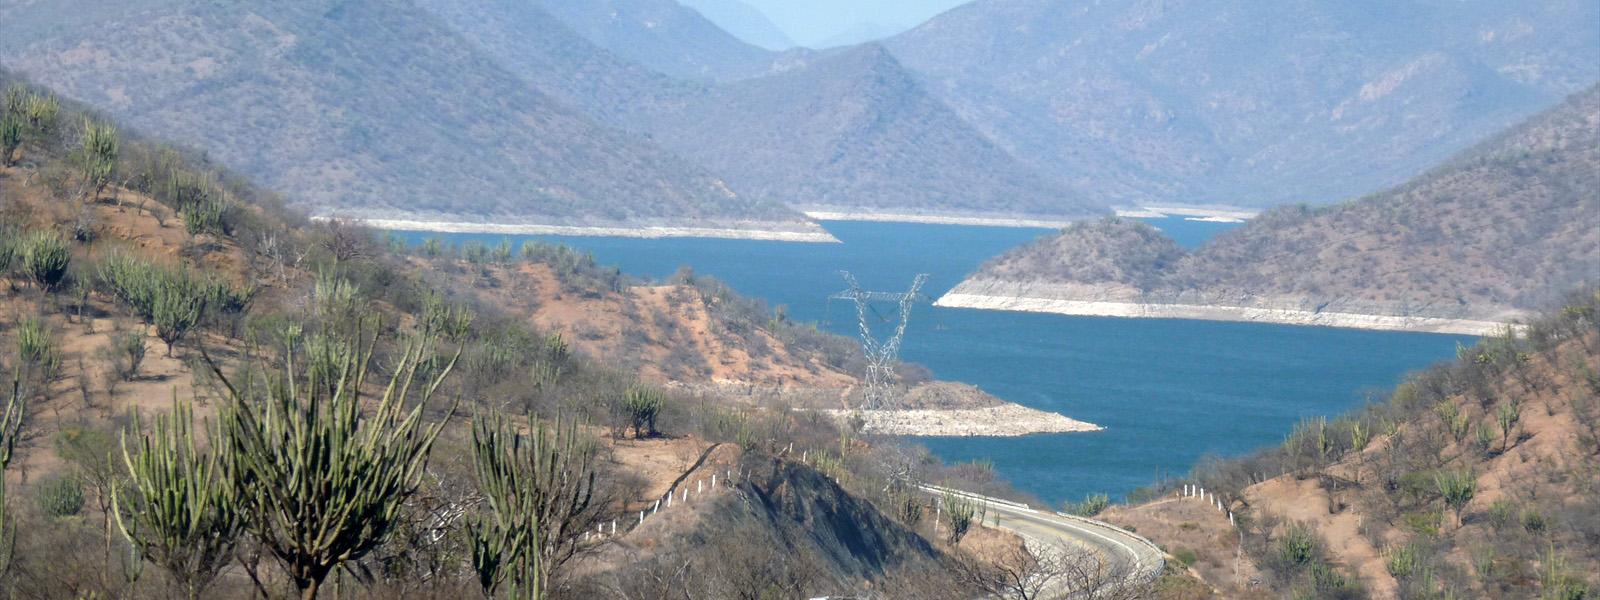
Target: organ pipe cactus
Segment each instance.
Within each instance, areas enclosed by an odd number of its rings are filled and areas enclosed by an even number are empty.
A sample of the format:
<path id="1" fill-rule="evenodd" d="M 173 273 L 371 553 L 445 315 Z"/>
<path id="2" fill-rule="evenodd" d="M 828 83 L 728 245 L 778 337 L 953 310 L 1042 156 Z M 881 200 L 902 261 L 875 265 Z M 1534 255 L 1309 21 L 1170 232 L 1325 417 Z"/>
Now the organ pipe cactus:
<path id="1" fill-rule="evenodd" d="M 500 412 L 474 420 L 473 435 L 474 470 L 485 498 L 484 514 L 467 522 L 473 565 L 485 594 L 491 596 L 502 583 L 509 581 L 511 598 L 535 600 L 542 597 L 552 570 L 576 554 L 578 540 L 594 520 L 593 504 L 596 475 L 593 465 L 594 449 L 579 433 L 576 423 L 556 422 L 551 429 L 536 421 L 529 436 L 519 435 Z"/>
<path id="2" fill-rule="evenodd" d="M 113 487 L 113 512 L 119 529 L 141 556 L 170 572 L 189 600 L 197 599 L 230 559 L 242 529 L 242 515 L 232 495 L 232 482 L 215 453 L 196 450 L 192 409 L 178 404 L 175 392 L 172 414 L 155 420 L 153 435 L 145 435 L 131 452 L 124 433 L 123 456 L 129 475 L 129 493 Z"/>
<path id="3" fill-rule="evenodd" d="M 638 387 L 629 391 L 624 398 L 623 405 L 624 411 L 629 417 L 637 439 L 652 436 L 656 433 L 656 423 L 658 416 L 664 405 L 663 397 L 659 392 L 645 387 Z"/>
<path id="4" fill-rule="evenodd" d="M 26 406 L 21 401 L 20 376 L 14 376 L 11 385 L 11 390 L 3 415 L 0 415 L 0 573 L 4 572 L 9 565 L 12 547 L 11 541 L 15 532 L 10 528 L 6 508 L 7 502 L 4 472 L 12 457 L 16 442 L 19 436 Z M 0 584 L 0 591 L 4 591 L 4 586 Z"/>
<path id="5" fill-rule="evenodd" d="M 119 146 L 115 126 L 86 119 L 84 123 L 84 132 L 77 155 L 85 182 L 90 190 L 90 199 L 97 198 L 101 192 L 114 178 L 119 151 Z"/>
<path id="6" fill-rule="evenodd" d="M 231 398 L 221 417 L 224 440 L 221 458 L 233 477 L 233 488 L 248 529 L 282 564 L 304 600 L 314 599 L 324 579 L 344 561 L 357 560 L 384 541 L 394 528 L 406 499 L 415 491 L 432 445 L 448 418 L 425 427 L 422 422 L 423 410 L 460 357 L 459 349 L 433 377 L 424 379 L 420 398 L 408 412 L 406 407 L 419 365 L 432 346 L 433 331 L 426 330 L 407 346 L 374 410 L 364 416 L 360 408 L 377 336 L 363 350 L 358 329 L 330 385 L 312 376 L 302 383 L 295 371 L 292 343 L 278 375 L 261 384 L 249 379 L 236 386 L 212 364 L 211 368 Z"/>

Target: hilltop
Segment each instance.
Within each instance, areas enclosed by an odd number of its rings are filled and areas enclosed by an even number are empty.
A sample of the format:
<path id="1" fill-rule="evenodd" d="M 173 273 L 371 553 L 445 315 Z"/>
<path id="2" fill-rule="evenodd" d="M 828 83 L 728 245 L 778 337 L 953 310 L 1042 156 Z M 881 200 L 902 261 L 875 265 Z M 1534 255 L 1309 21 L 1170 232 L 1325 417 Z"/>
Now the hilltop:
<path id="1" fill-rule="evenodd" d="M 1229 1 L 1204 3 L 1115 1 L 991 0 L 964 4 L 882 43 L 937 96 L 1007 152 L 1108 204 L 1183 203 L 1264 207 L 1287 203 L 1327 204 L 1402 182 L 1443 159 L 1591 84 L 1600 56 L 1600 7 L 1581 0 L 1533 3 L 1403 1 L 1378 3 Z"/>
<path id="2" fill-rule="evenodd" d="M 1315 209 L 1299 205 L 1271 210 L 1187 253 L 1147 224 L 1116 219 L 1075 225 L 990 260 L 939 301 L 943 304 L 1069 313 L 1244 320 L 1397 329 L 1493 333 L 1500 323 L 1530 314 L 1574 286 L 1594 282 L 1600 265 L 1600 90 L 1594 86 L 1553 108 L 1495 136 L 1405 184 L 1354 201 Z"/>

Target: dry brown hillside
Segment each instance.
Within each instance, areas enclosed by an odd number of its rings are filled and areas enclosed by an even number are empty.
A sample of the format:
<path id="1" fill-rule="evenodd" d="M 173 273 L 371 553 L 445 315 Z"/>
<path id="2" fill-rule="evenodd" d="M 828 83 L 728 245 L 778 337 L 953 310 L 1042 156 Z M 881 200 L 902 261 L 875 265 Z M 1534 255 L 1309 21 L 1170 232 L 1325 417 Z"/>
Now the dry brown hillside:
<path id="1" fill-rule="evenodd" d="M 1110 511 L 1110 518 L 1137 528 L 1170 551 L 1184 550 L 1206 581 L 1229 597 L 1271 590 L 1286 596 L 1332 598 L 1587 598 L 1600 591 L 1594 574 L 1600 571 L 1600 373 L 1600 294 L 1591 290 L 1572 295 L 1569 305 L 1534 322 L 1526 338 L 1496 337 L 1459 350 L 1459 360 L 1414 375 L 1384 402 L 1340 419 L 1303 421 L 1280 446 L 1243 459 L 1211 462 L 1198 467 L 1190 480 L 1220 497 L 1241 523 L 1231 528 L 1225 514 L 1199 500 L 1176 498 L 1168 487 L 1160 501 Z"/>

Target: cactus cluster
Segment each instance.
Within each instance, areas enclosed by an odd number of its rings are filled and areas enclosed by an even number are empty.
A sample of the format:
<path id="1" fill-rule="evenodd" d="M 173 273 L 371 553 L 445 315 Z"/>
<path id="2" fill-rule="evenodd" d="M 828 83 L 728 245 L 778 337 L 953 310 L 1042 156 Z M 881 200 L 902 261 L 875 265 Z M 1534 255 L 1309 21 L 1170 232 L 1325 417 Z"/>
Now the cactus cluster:
<path id="1" fill-rule="evenodd" d="M 119 151 L 116 128 L 112 124 L 85 119 L 83 123 L 83 134 L 80 140 L 80 145 L 73 155 L 79 164 L 84 182 L 88 186 L 90 199 L 96 198 L 114 179 Z"/>
<path id="2" fill-rule="evenodd" d="M 224 308 L 243 304 L 248 293 L 242 294 L 223 283 L 207 277 L 195 275 L 188 267 L 164 267 L 150 260 L 135 257 L 125 253 L 115 252 L 102 259 L 97 268 L 97 274 L 108 292 L 125 302 L 142 318 L 156 326 L 157 334 L 167 346 L 167 355 L 171 356 L 172 346 L 200 321 L 208 307 Z"/>
<path id="3" fill-rule="evenodd" d="M 216 453 L 196 449 L 193 411 L 179 404 L 175 393 L 171 415 L 156 417 L 152 435 L 146 435 L 135 445 L 137 452 L 129 451 L 125 434 L 123 444 L 129 492 L 112 487 L 113 514 L 120 530 L 141 556 L 167 570 L 185 591 L 188 599 L 195 600 L 230 560 L 244 523 L 233 497 L 230 476 Z"/>
<path id="4" fill-rule="evenodd" d="M 0 114 L 0 162 L 7 166 L 14 162 L 16 150 L 25 142 L 42 140 L 53 131 L 59 111 L 59 101 L 51 94 L 43 94 L 29 91 L 19 85 L 12 85 L 5 90 L 3 100 L 3 110 Z"/>
<path id="5" fill-rule="evenodd" d="M 557 420 L 551 428 L 539 422 L 531 423 L 531 434 L 521 436 L 501 413 L 492 413 L 474 420 L 472 440 L 474 470 L 485 498 L 485 509 L 467 522 L 473 565 L 485 594 L 490 595 L 507 582 L 510 598 L 536 600 L 542 597 L 553 567 L 575 555 L 579 538 L 588 526 L 596 485 L 593 460 L 597 452 L 591 440 L 580 434 L 576 423 Z"/>
<path id="6" fill-rule="evenodd" d="M 19 256 L 23 273 L 42 289 L 56 289 L 65 277 L 71 259 L 70 252 L 64 239 L 54 231 L 44 230 L 34 230 L 23 237 L 16 251 Z"/>
<path id="7" fill-rule="evenodd" d="M 264 547 L 281 561 L 304 598 L 313 598 L 324 579 L 343 562 L 358 559 L 383 542 L 394 528 L 405 500 L 414 492 L 433 443 L 448 418 L 427 426 L 422 423 L 423 410 L 459 357 L 458 351 L 436 375 L 423 381 L 419 399 L 412 392 L 419 364 L 431 349 L 426 333 L 407 347 L 373 411 L 362 414 L 362 393 L 370 370 L 376 336 L 363 347 L 359 330 L 348 342 L 336 374 L 313 374 L 304 381 L 296 375 L 293 343 L 277 377 L 264 381 L 247 378 L 237 386 L 212 365 L 212 369 L 231 399 L 222 412 L 221 460 L 231 479 L 231 499 L 244 514 L 243 524 Z"/>

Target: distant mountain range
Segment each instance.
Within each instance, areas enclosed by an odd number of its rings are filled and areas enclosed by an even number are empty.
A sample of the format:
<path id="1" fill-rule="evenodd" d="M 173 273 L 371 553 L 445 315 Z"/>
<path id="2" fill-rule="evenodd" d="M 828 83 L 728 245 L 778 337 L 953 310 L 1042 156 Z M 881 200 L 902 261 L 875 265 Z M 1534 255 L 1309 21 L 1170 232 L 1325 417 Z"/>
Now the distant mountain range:
<path id="1" fill-rule="evenodd" d="M 563 223 L 804 222 L 793 207 L 907 214 L 1079 217 L 1119 204 L 1330 202 L 1396 183 L 1593 81 L 1600 58 L 1600 7 L 1578 0 L 1527 3 L 1414 1 L 1371 5 L 1334 2 L 1158 4 L 1142 1 L 980 0 L 879 43 L 820 51 L 796 48 L 777 53 L 746 41 L 762 24 L 734 25 L 737 0 L 590 0 L 312 0 L 307 2 L 0 0 L 4 66 L 166 138 L 191 140 L 231 166 L 317 209 L 367 215 L 414 214 L 471 220 L 512 218 Z"/>
<path id="2" fill-rule="evenodd" d="M 574 106 L 583 107 L 595 118 L 646 137 L 727 178 L 730 187 L 745 195 L 774 199 L 795 207 L 959 214 L 1019 213 L 1081 216 L 1105 210 L 1004 152 L 924 90 L 921 84 L 880 46 L 868 45 L 833 53 L 808 55 L 808 59 L 780 72 L 718 84 L 687 82 L 655 73 L 580 38 L 558 24 L 551 14 L 515 0 L 418 0 L 423 5 L 534 86 Z"/>
<path id="3" fill-rule="evenodd" d="M 1146 223 L 1112 218 L 1093 224 L 1081 222 L 989 261 L 939 301 L 948 305 L 1126 316 L 1185 317 L 1485 333 L 1500 321 L 1559 304 L 1564 293 L 1600 282 L 1600 88 L 1591 87 L 1557 106 L 1499 134 L 1402 185 L 1354 201 L 1313 209 L 1300 205 L 1275 208 L 1187 253 Z"/>
<path id="4" fill-rule="evenodd" d="M 462 220 L 528 219 L 574 225 L 665 220 L 802 222 L 803 217 L 772 201 L 740 196 L 707 171 L 647 141 L 603 125 L 526 84 L 429 13 L 404 0 L 243 3 L 149 1 L 119 4 L 71 2 L 5 5 L 4 66 L 118 116 L 139 129 L 206 148 L 213 156 L 323 212 L 375 217 L 414 216 Z"/>
<path id="5" fill-rule="evenodd" d="M 790 49 L 798 45 L 769 20 L 760 10 L 737 0 L 680 0 L 683 5 L 693 9 L 722 29 L 745 42 L 768 50 L 779 51 Z"/>
<path id="6" fill-rule="evenodd" d="M 1214 2 L 979 0 L 945 12 L 914 29 L 882 43 L 922 78 L 932 93 L 1013 155 L 1112 205 L 1163 202 L 1267 206 L 1289 202 L 1327 203 L 1358 195 L 1405 180 L 1438 161 L 1594 82 L 1600 58 L 1600 4 L 1589 0 L 1555 0 L 1536 2 L 1405 0 L 1390 2 L 1225 0 Z"/>

